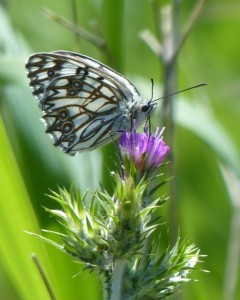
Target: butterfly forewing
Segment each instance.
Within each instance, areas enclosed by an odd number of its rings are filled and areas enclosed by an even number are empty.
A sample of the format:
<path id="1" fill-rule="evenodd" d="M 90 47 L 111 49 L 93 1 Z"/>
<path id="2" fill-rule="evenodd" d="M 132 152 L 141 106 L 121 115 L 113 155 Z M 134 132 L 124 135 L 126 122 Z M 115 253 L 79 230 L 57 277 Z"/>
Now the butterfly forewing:
<path id="1" fill-rule="evenodd" d="M 74 154 L 79 151 L 94 148 L 108 141 L 113 135 L 130 128 L 130 118 L 133 111 L 136 107 L 137 102 L 141 99 L 137 90 L 126 78 L 104 65 L 86 56 L 74 53 L 62 51 L 35 54 L 31 56 L 26 66 L 28 71 L 28 76 L 33 90 L 33 94 L 37 96 L 41 110 L 44 112 L 43 119 L 46 125 L 46 131 L 54 138 L 54 144 L 69 154 Z"/>

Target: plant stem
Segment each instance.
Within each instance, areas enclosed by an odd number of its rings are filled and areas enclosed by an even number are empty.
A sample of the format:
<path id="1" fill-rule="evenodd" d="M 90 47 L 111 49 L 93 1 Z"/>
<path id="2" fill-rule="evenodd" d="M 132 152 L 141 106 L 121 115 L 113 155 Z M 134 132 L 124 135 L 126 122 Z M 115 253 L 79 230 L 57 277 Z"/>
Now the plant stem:
<path id="1" fill-rule="evenodd" d="M 78 36 L 81 37 L 92 44 L 99 48 L 103 48 L 107 45 L 106 44 L 104 39 L 93 34 L 69 21 L 61 17 L 47 9 L 44 9 L 44 12 L 47 17 L 52 20 L 66 28 L 70 30 Z"/>
<path id="2" fill-rule="evenodd" d="M 125 259 L 121 260 L 119 260 L 115 261 L 114 265 L 114 269 L 112 277 L 111 289 L 111 293 L 110 300 L 119 300 L 123 299 L 122 296 L 122 286 L 123 278 L 127 264 L 127 260 Z"/>
<path id="3" fill-rule="evenodd" d="M 167 7 L 162 10 L 162 28 L 163 48 L 162 57 L 163 85 L 163 97 L 170 94 L 177 90 L 177 55 L 173 55 L 175 54 L 176 45 L 178 44 L 179 34 L 179 1 L 175 0 L 173 3 L 173 8 Z M 175 97 L 171 96 L 163 99 L 162 110 L 162 114 L 163 126 L 167 128 L 166 133 L 166 140 L 171 149 L 174 149 L 174 133 L 175 129 L 174 122 L 174 98 Z M 171 199 L 169 207 L 169 217 L 170 237 L 173 242 L 176 240 L 178 231 L 177 209 L 177 205 L 176 188 L 175 180 L 171 180 L 170 185 L 170 197 Z M 168 174 L 172 177 L 174 173 L 174 162 L 173 151 L 171 151 L 171 156 L 170 158 L 171 164 L 168 164 Z"/>
<path id="4" fill-rule="evenodd" d="M 72 15 L 72 19 L 73 23 L 77 28 L 78 25 L 78 14 L 76 0 L 71 0 Z M 74 32 L 75 42 L 76 40 L 76 45 L 79 49 L 80 47 L 80 36 Z"/>
<path id="5" fill-rule="evenodd" d="M 104 37 L 94 34 L 88 31 L 81 27 L 77 26 L 76 25 L 76 24 L 69 21 L 63 18 L 47 9 L 44 9 L 44 12 L 47 17 L 52 20 L 71 31 L 77 36 L 87 41 L 98 48 L 105 56 L 108 63 L 113 62 L 114 65 L 114 60 L 112 54 L 110 51 L 108 46 Z"/>
<path id="6" fill-rule="evenodd" d="M 180 22 L 179 18 L 180 12 L 180 0 L 172 0 L 172 6 L 169 5 L 165 6 L 161 6 L 161 2 L 157 0 L 153 0 L 152 3 L 153 7 L 153 11 L 159 43 L 156 42 L 149 33 L 146 36 L 146 32 L 142 37 L 149 47 L 159 59 L 161 64 L 161 69 L 163 76 L 163 97 L 167 95 L 171 94 L 177 90 L 177 63 L 178 55 L 202 10 L 206 0 L 199 0 L 190 14 L 182 34 L 180 32 Z M 174 120 L 174 100 L 173 96 L 166 97 L 168 98 L 163 99 L 161 113 L 162 126 L 166 127 L 166 140 L 171 149 L 174 149 L 174 133 L 175 129 Z M 173 242 L 176 240 L 178 233 L 178 222 L 176 188 L 175 180 L 171 180 L 170 185 L 170 197 L 171 199 L 169 209 L 170 231 L 170 237 Z M 174 162 L 173 151 L 170 158 L 171 164 L 168 164 L 169 177 L 173 177 L 174 171 Z"/>
<path id="7" fill-rule="evenodd" d="M 227 186 L 230 201 L 232 206 L 232 213 L 230 227 L 229 240 L 227 252 L 226 266 L 225 269 L 223 291 L 223 300 L 234 300 L 237 292 L 238 284 L 239 265 L 240 249 L 240 181 L 238 177 L 231 168 L 221 163 L 220 166 L 225 183 L 226 188 Z"/>
<path id="8" fill-rule="evenodd" d="M 48 279 L 38 259 L 36 255 L 37 254 L 32 254 L 32 258 L 39 272 L 48 292 L 49 296 L 51 300 L 56 300 L 56 296 L 55 295 Z"/>
<path id="9" fill-rule="evenodd" d="M 205 4 L 205 0 L 199 0 L 196 4 L 191 13 L 184 27 L 183 32 L 180 39 L 179 38 L 179 43 L 176 48 L 175 51 L 174 56 L 178 54 L 179 50 L 181 49 L 183 45 L 193 28 L 197 20 L 203 9 Z"/>

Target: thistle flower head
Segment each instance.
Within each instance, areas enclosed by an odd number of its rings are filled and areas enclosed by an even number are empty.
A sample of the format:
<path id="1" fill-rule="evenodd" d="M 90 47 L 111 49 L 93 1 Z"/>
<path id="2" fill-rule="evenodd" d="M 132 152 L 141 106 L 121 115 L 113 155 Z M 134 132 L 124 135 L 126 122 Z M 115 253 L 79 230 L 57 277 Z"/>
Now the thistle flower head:
<path id="1" fill-rule="evenodd" d="M 60 188 L 58 193 L 54 192 L 50 197 L 61 205 L 62 209 L 45 209 L 55 217 L 64 231 L 45 231 L 61 238 L 60 242 L 35 234 L 33 234 L 85 264 L 85 269 L 95 270 L 102 279 L 106 299 L 163 299 L 173 294 L 181 283 L 189 281 L 189 274 L 199 260 L 199 250 L 193 245 L 189 245 L 188 241 L 180 242 L 179 237 L 173 247 L 162 248 L 158 235 L 153 233 L 160 228 L 156 212 L 166 199 L 162 196 L 154 200 L 151 199 L 153 192 L 167 181 L 157 182 L 152 180 L 153 175 L 157 168 L 161 165 L 170 149 L 165 143 L 161 133 L 158 128 L 154 134 L 125 132 L 120 136 L 119 145 L 123 160 L 123 165 L 124 174 L 111 172 L 114 182 L 114 194 L 109 194 L 102 186 L 100 191 L 93 192 L 91 196 L 86 192 L 82 195 L 79 190 L 77 193 Z"/>
<path id="2" fill-rule="evenodd" d="M 162 137 L 162 130 L 160 133 L 158 127 L 155 134 L 140 133 L 132 132 L 123 132 L 119 140 L 120 150 L 123 157 L 127 157 L 131 162 L 133 162 L 138 173 L 145 174 L 149 170 L 151 170 L 151 173 L 156 170 L 161 163 L 162 163 L 170 149 L 170 147 L 166 145 Z"/>

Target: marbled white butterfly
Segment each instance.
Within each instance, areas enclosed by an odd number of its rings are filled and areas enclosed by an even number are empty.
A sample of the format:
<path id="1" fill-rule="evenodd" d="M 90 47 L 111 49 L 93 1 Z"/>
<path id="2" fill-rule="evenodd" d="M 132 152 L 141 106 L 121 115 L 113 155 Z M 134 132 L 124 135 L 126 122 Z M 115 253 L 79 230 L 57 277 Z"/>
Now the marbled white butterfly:
<path id="1" fill-rule="evenodd" d="M 50 134 L 54 140 L 54 145 L 59 147 L 68 154 L 73 155 L 77 152 L 95 148 L 109 141 L 113 136 L 125 131 L 129 131 L 141 124 L 150 113 L 155 105 L 150 101 L 142 99 L 138 91 L 130 81 L 120 74 L 103 64 L 87 56 L 75 53 L 63 51 L 55 51 L 48 53 L 38 53 L 31 56 L 26 65 L 33 93 L 38 98 L 40 107 L 44 114 L 43 119 L 46 125 L 46 132 Z"/>

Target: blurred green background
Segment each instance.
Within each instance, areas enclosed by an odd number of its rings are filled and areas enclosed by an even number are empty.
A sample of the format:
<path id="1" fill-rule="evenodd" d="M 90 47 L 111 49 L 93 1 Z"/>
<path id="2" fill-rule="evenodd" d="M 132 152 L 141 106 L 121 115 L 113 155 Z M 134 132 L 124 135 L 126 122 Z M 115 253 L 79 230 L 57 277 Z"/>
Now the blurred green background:
<path id="1" fill-rule="evenodd" d="M 39 119 L 41 114 L 29 87 L 24 66 L 28 56 L 34 52 L 64 50 L 80 52 L 106 63 L 117 69 L 132 81 L 144 97 L 149 99 L 151 95 L 151 77 L 155 80 L 154 98 L 160 97 L 162 74 L 160 63 L 138 35 L 146 28 L 156 35 L 156 31 L 151 0 L 112 1 L 86 0 L 73 2 L 69 0 L 11 0 L 0 2 L 0 94 L 1 108 L 0 131 L 0 290 L 0 300 L 27 299 L 50 299 L 30 255 L 35 252 L 45 270 L 58 299 L 101 299 L 101 287 L 96 275 L 81 271 L 82 267 L 66 255 L 26 234 L 25 230 L 40 233 L 40 228 L 53 229 L 56 225 L 44 210 L 43 206 L 52 208 L 56 205 L 46 195 L 50 189 L 56 190 L 58 185 L 69 187 L 73 181 L 83 191 L 87 188 L 97 188 L 99 180 L 109 187 L 108 174 L 112 164 L 114 147 L 110 145 L 72 157 L 67 156 L 53 146 Z M 208 86 L 181 94 L 176 101 L 175 116 L 176 126 L 173 151 L 175 162 L 176 195 L 178 203 L 177 211 L 181 236 L 186 237 L 201 249 L 201 253 L 207 255 L 199 268 L 207 269 L 211 273 L 195 272 L 191 276 L 199 281 L 182 286 L 182 292 L 178 297 L 182 299 L 240 299 L 239 276 L 240 221 L 240 173 L 239 154 L 240 146 L 239 131 L 240 59 L 239 55 L 240 45 L 240 1 L 208 0 L 197 22 L 180 53 L 178 75 L 178 90 L 207 81 Z M 47 17 L 43 12 L 44 7 L 68 20 L 77 22 L 79 26 L 97 35 L 101 31 L 108 41 L 113 59 L 111 63 L 93 44 L 75 37 L 72 32 Z M 184 0 L 180 6 L 180 32 L 197 1 Z M 157 125 L 158 119 L 157 112 L 152 118 Z M 167 208 L 163 220 L 167 221 Z M 161 1 L 166 4 L 172 1 Z"/>

